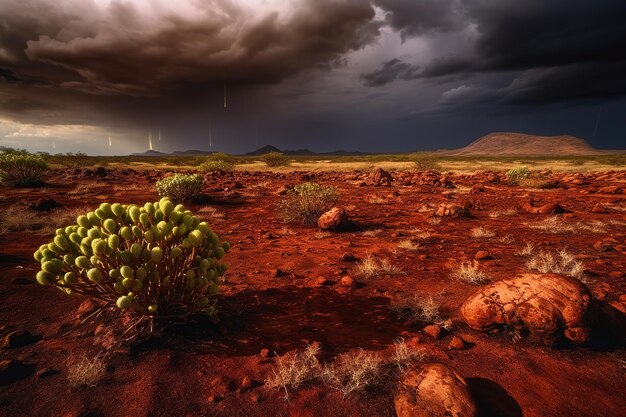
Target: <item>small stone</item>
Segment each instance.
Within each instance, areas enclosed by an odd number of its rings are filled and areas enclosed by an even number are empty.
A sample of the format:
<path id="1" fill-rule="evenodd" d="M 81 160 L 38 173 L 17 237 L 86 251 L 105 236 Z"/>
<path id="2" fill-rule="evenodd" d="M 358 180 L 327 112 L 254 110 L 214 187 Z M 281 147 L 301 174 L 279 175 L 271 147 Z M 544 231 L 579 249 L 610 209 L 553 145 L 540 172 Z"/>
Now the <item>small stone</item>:
<path id="1" fill-rule="evenodd" d="M 340 281 L 341 286 L 346 288 L 353 289 L 356 287 L 356 283 L 354 279 L 350 276 L 348 275 L 346 275 L 342 277 Z"/>
<path id="2" fill-rule="evenodd" d="M 97 307 L 97 306 L 93 301 L 89 300 L 84 300 L 80 305 L 77 311 L 78 316 L 81 317 L 86 315 L 94 311 Z"/>
<path id="3" fill-rule="evenodd" d="M 60 207 L 62 206 L 53 199 L 39 199 L 34 203 L 30 205 L 29 206 L 30 209 L 36 211 L 49 211 L 56 208 Z"/>
<path id="4" fill-rule="evenodd" d="M 39 370 L 35 374 L 37 379 L 41 379 L 60 374 L 60 371 L 54 369 L 44 368 Z"/>
<path id="5" fill-rule="evenodd" d="M 269 349 L 265 348 L 264 348 L 260 350 L 259 356 L 262 358 L 267 358 L 269 355 Z"/>
<path id="6" fill-rule="evenodd" d="M 317 277 L 314 283 L 315 286 L 318 287 L 328 286 L 333 284 L 333 281 L 330 280 L 325 277 L 321 276 L 319 277 Z"/>
<path id="7" fill-rule="evenodd" d="M 492 259 L 493 257 L 489 252 L 484 250 L 479 250 L 481 251 L 477 251 L 474 257 L 475 260 L 483 260 Z"/>
<path id="8" fill-rule="evenodd" d="M 276 278 L 279 277 L 280 277 L 285 274 L 284 273 L 281 269 L 278 268 L 272 271 L 272 277 Z"/>
<path id="9" fill-rule="evenodd" d="M 350 253 L 345 253 L 341 256 L 340 260 L 346 262 L 355 262 L 359 259 L 352 254 Z"/>
<path id="10" fill-rule="evenodd" d="M 210 395 L 207 397 L 207 401 L 210 403 L 216 403 L 222 400 L 222 397 L 218 395 Z"/>
<path id="11" fill-rule="evenodd" d="M 429 335 L 435 339 L 438 339 L 441 333 L 441 326 L 434 324 L 430 325 L 428 325 L 422 329 L 423 332 Z"/>
<path id="12" fill-rule="evenodd" d="M 245 376 L 242 380 L 241 383 L 241 387 L 245 389 L 247 389 L 251 387 L 252 385 L 252 381 L 250 377 L 249 376 Z"/>
<path id="13" fill-rule="evenodd" d="M 461 337 L 454 335 L 451 339 L 448 345 L 448 349 L 453 350 L 463 350 L 465 347 L 465 342 Z"/>
<path id="14" fill-rule="evenodd" d="M 623 272 L 619 271 L 613 271 L 609 273 L 609 276 L 613 278 L 622 278 L 624 276 Z"/>

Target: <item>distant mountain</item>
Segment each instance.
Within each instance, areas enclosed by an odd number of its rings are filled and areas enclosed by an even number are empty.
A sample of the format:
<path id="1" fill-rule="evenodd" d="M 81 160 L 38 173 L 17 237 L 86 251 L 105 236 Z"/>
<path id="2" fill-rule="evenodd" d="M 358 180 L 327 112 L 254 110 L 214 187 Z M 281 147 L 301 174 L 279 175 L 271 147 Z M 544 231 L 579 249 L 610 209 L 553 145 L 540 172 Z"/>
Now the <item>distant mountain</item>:
<path id="1" fill-rule="evenodd" d="M 308 149 L 288 150 L 281 150 L 271 145 L 267 145 L 254 151 L 244 154 L 247 156 L 257 156 L 262 155 L 266 153 L 273 152 L 278 152 L 282 153 L 286 155 L 295 156 L 349 156 L 364 155 L 368 155 L 371 153 L 363 152 L 352 152 L 340 150 L 335 151 L 331 152 L 317 153 L 312 151 Z"/>
<path id="2" fill-rule="evenodd" d="M 146 151 L 141 153 L 134 153 L 130 155 L 133 156 L 149 156 L 156 157 L 169 156 L 170 154 L 165 153 L 157 151 L 151 150 Z"/>
<path id="3" fill-rule="evenodd" d="M 576 137 L 567 135 L 555 136 L 540 136 L 508 132 L 495 132 L 482 137 L 463 148 L 440 152 L 444 154 L 454 155 L 477 156 L 481 155 L 488 156 L 546 156 L 569 155 L 596 155 L 605 153 L 605 152 L 594 148 L 584 140 Z"/>
<path id="4" fill-rule="evenodd" d="M 271 152 L 279 152 L 283 153 L 284 152 L 275 147 L 271 145 L 266 145 L 254 151 L 246 153 L 245 155 L 250 156 L 257 156 L 265 154 Z"/>

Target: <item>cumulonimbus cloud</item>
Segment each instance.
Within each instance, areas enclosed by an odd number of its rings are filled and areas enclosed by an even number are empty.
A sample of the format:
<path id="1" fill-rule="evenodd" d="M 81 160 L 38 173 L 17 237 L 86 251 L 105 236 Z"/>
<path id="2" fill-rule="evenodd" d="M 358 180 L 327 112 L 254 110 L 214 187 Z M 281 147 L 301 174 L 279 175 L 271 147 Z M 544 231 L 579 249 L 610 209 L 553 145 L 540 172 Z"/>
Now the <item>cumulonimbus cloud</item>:
<path id="1" fill-rule="evenodd" d="M 304 70 L 328 65 L 349 51 L 358 49 L 372 42 L 378 35 L 380 23 L 375 21 L 375 11 L 367 0 L 279 0 L 261 1 L 211 0 L 203 1 L 179 0 L 175 11 L 165 2 L 136 2 L 65 0 L 52 2 L 43 0 L 6 0 L 0 7 L 0 68 L 9 67 L 16 78 L 36 76 L 58 87 L 99 94 L 151 95 L 192 85 L 226 82 L 232 84 L 273 83 Z"/>

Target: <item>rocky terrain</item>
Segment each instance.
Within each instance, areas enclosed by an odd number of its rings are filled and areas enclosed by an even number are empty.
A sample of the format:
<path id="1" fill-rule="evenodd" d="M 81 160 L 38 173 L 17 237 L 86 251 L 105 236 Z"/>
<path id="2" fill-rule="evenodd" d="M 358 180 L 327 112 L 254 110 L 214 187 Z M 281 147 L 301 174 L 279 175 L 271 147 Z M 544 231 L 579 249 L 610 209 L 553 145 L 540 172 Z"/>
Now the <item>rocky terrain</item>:
<path id="1" fill-rule="evenodd" d="M 540 190 L 509 184 L 503 172 L 481 172 L 466 175 L 408 171 L 302 172 L 238 172 L 205 175 L 204 199 L 188 206 L 233 245 L 225 259 L 230 267 L 220 291 L 220 322 L 177 328 L 151 341 L 117 345 L 120 318 L 104 316 L 88 319 L 95 306 L 79 296 L 68 296 L 53 288 L 36 285 L 33 278 L 39 266 L 31 254 L 48 239 L 65 215 L 96 208 L 101 202 L 140 203 L 158 200 L 154 182 L 168 174 L 160 170 L 100 169 L 51 170 L 43 188 L 0 189 L 0 212 L 16 216 L 11 225 L 5 221 L 0 241 L 0 415 L 7 416 L 401 416 L 444 415 L 452 410 L 462 415 L 526 417 L 622 416 L 626 407 L 626 354 L 624 347 L 626 305 L 626 171 L 591 173 L 541 173 L 546 181 Z M 320 363 L 331 363 L 338 355 L 363 350 L 390 359 L 399 340 L 424 355 L 420 363 L 384 381 L 348 395 L 316 379 L 288 393 L 266 385 L 281 356 L 317 345 Z M 340 194 L 338 208 L 316 226 L 285 225 L 276 209 L 289 187 L 306 180 L 336 187 Z M 94 386 L 71 387 L 68 381 L 68 366 L 83 357 L 102 357 L 107 366 L 102 379 Z M 405 300 L 428 300 L 436 311 L 411 317 L 397 313 Z"/>

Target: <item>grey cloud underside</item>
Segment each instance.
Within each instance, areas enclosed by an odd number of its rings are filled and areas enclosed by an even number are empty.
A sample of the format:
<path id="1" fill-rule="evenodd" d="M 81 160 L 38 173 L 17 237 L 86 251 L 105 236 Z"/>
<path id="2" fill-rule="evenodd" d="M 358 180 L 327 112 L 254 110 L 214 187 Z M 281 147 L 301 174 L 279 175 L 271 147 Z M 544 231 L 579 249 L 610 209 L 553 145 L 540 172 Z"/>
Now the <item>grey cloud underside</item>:
<path id="1" fill-rule="evenodd" d="M 509 85 L 499 88 L 467 84 L 465 89 L 453 91 L 443 100 L 449 105 L 451 96 L 462 97 L 464 102 L 491 101 L 514 104 L 531 104 L 617 97 L 626 95 L 625 69 L 626 65 L 626 3 L 619 0 L 582 1 L 560 0 L 549 1 L 535 0 L 521 2 L 513 0 L 490 1 L 484 0 L 469 0 L 461 2 L 462 12 L 459 11 L 459 3 L 442 1 L 449 7 L 448 15 L 456 16 L 463 13 L 465 25 L 475 25 L 477 37 L 471 50 L 459 55 L 434 58 L 419 68 L 409 62 L 394 60 L 385 63 L 377 70 L 362 76 L 364 83 L 370 86 L 380 86 L 398 79 L 427 79 L 509 72 L 513 77 Z M 398 24 L 398 29 L 408 31 L 420 28 L 407 22 L 405 26 Z M 451 30 L 451 23 L 441 23 L 441 31 Z M 387 3 L 400 3 L 407 9 L 409 2 L 388 0 Z M 438 9 L 433 15 L 441 14 Z"/>
<path id="2" fill-rule="evenodd" d="M 257 18 L 244 15 L 227 0 L 209 2 L 222 12 L 216 13 L 214 8 L 207 8 L 205 14 L 192 18 L 165 15 L 156 25 L 143 28 L 141 18 L 131 4 L 113 3 L 105 15 L 89 7 L 90 2 L 76 3 L 80 9 L 54 7 L 42 1 L 26 0 L 22 2 L 9 1 L 0 7 L 0 47 L 9 53 L 10 59 L 0 57 L 0 67 L 11 67 L 13 72 L 7 75 L 15 78 L 44 77 L 50 86 L 96 94 L 157 95 L 193 86 L 221 83 L 240 84 L 277 83 L 287 77 L 305 70 L 334 64 L 347 52 L 358 49 L 374 41 L 378 35 L 380 24 L 374 21 L 374 9 L 368 1 L 354 0 L 302 2 L 302 6 L 286 19 L 281 19 L 276 13 Z M 44 76 L 52 72 L 54 77 Z"/>

